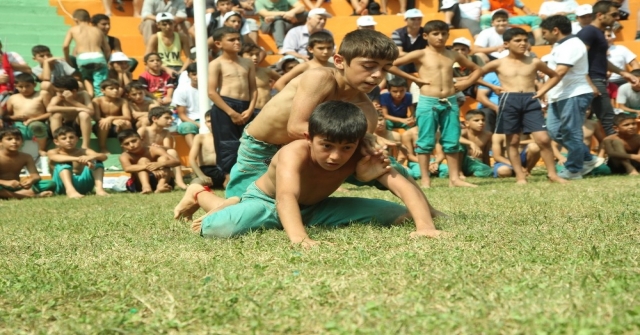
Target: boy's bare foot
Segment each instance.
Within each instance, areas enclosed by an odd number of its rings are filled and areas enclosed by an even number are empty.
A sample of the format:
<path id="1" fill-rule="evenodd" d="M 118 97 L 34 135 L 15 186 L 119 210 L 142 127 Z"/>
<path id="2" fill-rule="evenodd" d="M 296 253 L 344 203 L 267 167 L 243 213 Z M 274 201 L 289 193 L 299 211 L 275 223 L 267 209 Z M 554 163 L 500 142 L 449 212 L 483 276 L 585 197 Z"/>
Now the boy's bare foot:
<path id="1" fill-rule="evenodd" d="M 421 178 L 421 182 L 420 186 L 423 188 L 429 188 L 431 187 L 431 183 L 430 179 L 426 179 L 425 181 L 424 177 L 422 180 Z"/>
<path id="2" fill-rule="evenodd" d="M 82 198 L 85 196 L 77 192 L 74 193 L 67 193 L 67 197 L 69 198 L 76 199 Z"/>
<path id="3" fill-rule="evenodd" d="M 636 172 L 635 170 L 629 173 L 630 176 L 636 176 L 640 175 L 640 172 L 639 174 L 637 170 Z"/>
<path id="4" fill-rule="evenodd" d="M 151 187 L 143 187 L 141 193 L 142 194 L 149 194 L 153 193 L 153 191 Z"/>
<path id="5" fill-rule="evenodd" d="M 190 221 L 193 215 L 200 207 L 195 200 L 195 193 L 204 190 L 203 186 L 196 184 L 191 184 L 187 189 L 184 196 L 178 204 L 174 209 L 174 219 L 184 218 Z"/>
<path id="6" fill-rule="evenodd" d="M 158 183 L 155 193 L 164 193 L 171 192 L 172 190 L 171 186 L 165 183 Z"/>
<path id="7" fill-rule="evenodd" d="M 478 187 L 478 185 L 472 184 L 462 180 L 458 179 L 459 180 L 450 180 L 449 185 L 449 187 Z"/>
<path id="8" fill-rule="evenodd" d="M 103 189 L 97 189 L 96 191 L 96 195 L 99 196 L 111 196 Z"/>
<path id="9" fill-rule="evenodd" d="M 570 182 L 569 181 L 558 176 L 554 176 L 552 177 L 548 177 L 551 182 L 562 184 L 566 184 Z"/>
<path id="10" fill-rule="evenodd" d="M 42 192 L 36 195 L 38 197 L 49 197 L 53 196 L 53 192 L 51 191 L 46 191 Z"/>
<path id="11" fill-rule="evenodd" d="M 463 176 L 465 175 L 461 172 L 460 174 L 459 172 L 459 179 L 462 180 L 466 180 L 466 176 Z"/>
<path id="12" fill-rule="evenodd" d="M 345 192 L 350 192 L 349 190 L 342 187 L 340 187 L 335 191 L 339 192 L 343 192 L 347 193 Z"/>
<path id="13" fill-rule="evenodd" d="M 519 179 L 521 180 L 516 180 L 516 184 L 519 185 L 526 185 L 527 183 L 526 179 Z"/>
<path id="14" fill-rule="evenodd" d="M 187 188 L 187 185 L 184 183 L 176 183 L 176 186 L 181 189 L 184 190 L 188 189 Z"/>
<path id="15" fill-rule="evenodd" d="M 203 216 L 197 219 L 192 223 L 191 228 L 194 233 L 200 233 L 201 231 L 201 227 L 203 219 L 208 216 L 227 207 L 234 205 L 240 202 L 241 199 L 238 197 L 232 197 L 227 199 L 221 204 L 207 213 Z"/>

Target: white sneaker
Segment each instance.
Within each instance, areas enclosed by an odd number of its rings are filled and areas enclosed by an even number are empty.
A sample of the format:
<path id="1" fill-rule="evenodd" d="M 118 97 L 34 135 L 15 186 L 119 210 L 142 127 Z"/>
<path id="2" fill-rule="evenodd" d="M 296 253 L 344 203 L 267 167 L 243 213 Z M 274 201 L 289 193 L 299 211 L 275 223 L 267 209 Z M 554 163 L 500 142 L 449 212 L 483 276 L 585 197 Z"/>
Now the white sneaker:
<path id="1" fill-rule="evenodd" d="M 583 176 L 589 173 L 594 169 L 595 169 L 598 162 L 598 160 L 594 158 L 593 158 L 589 161 L 584 161 L 583 163 L 583 167 L 579 173 L 580 174 Z"/>
<path id="2" fill-rule="evenodd" d="M 581 172 L 579 172 L 573 173 L 566 169 L 564 169 L 558 173 L 558 176 L 564 179 L 569 180 L 573 180 L 582 179 L 582 175 Z"/>
<path id="3" fill-rule="evenodd" d="M 607 163 L 607 159 L 606 158 L 597 156 L 596 158 L 596 162 L 595 166 L 596 168 L 602 165 L 603 164 Z"/>

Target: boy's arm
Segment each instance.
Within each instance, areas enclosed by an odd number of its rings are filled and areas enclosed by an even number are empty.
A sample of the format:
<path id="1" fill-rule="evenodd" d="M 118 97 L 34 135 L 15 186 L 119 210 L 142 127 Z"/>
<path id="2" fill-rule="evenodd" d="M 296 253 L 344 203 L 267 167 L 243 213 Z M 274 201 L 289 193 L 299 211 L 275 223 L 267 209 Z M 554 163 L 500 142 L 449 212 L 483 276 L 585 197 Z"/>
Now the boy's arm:
<path id="1" fill-rule="evenodd" d="M 70 45 L 73 40 L 73 36 L 71 32 L 72 28 L 67 32 L 63 44 L 63 52 L 64 58 L 67 63 L 71 64 L 69 52 L 70 48 Z"/>
<path id="2" fill-rule="evenodd" d="M 411 132 L 407 131 L 405 131 L 401 136 L 401 141 L 402 145 L 406 148 L 407 154 L 406 152 L 407 158 L 408 160 L 412 162 L 418 162 L 418 158 L 415 154 L 413 145 Z"/>
<path id="3" fill-rule="evenodd" d="M 287 151 L 280 151 L 278 163 L 276 170 L 276 207 L 281 223 L 291 242 L 295 244 L 302 243 L 309 246 L 316 242 L 310 239 L 304 227 L 298 201 L 300 195 L 301 173 L 301 162 L 303 159 L 300 155 Z M 287 181 L 278 183 L 277 181 Z"/>
<path id="4" fill-rule="evenodd" d="M 461 131 L 461 135 L 459 140 L 460 144 L 467 146 L 469 150 L 468 154 L 473 157 L 480 157 L 483 153 L 481 148 L 477 146 L 477 144 L 467 138 L 467 130 L 465 129 Z"/>
<path id="5" fill-rule="evenodd" d="M 147 44 L 145 52 L 145 56 L 146 55 L 150 53 L 157 53 L 158 51 L 158 38 L 157 34 L 153 34 L 150 38 L 148 43 Z"/>
<path id="6" fill-rule="evenodd" d="M 269 70 L 268 73 L 269 78 L 275 82 L 281 78 L 281 75 L 275 71 L 273 70 Z"/>
<path id="7" fill-rule="evenodd" d="M 15 98 L 12 96 L 10 96 L 5 106 L 7 113 L 3 115 L 10 120 L 15 121 L 24 121 L 28 118 L 24 115 L 15 115 L 14 110 L 14 102 Z"/>
<path id="8" fill-rule="evenodd" d="M 26 118 L 25 125 L 27 125 L 32 122 L 37 121 L 45 121 L 49 119 L 51 115 L 47 110 L 47 104 L 51 99 L 48 92 L 46 91 L 40 91 L 40 95 L 42 100 L 42 108 L 43 106 L 45 112 L 43 114 L 33 117 L 27 119 Z"/>
<path id="9" fill-rule="evenodd" d="M 386 71 L 389 73 L 403 78 L 409 81 L 414 82 L 419 86 L 425 85 L 429 85 L 430 83 L 428 80 L 409 74 L 403 71 L 396 66 L 392 66 Z"/>
<path id="10" fill-rule="evenodd" d="M 403 118 L 398 117 L 391 115 L 389 115 L 387 106 L 382 105 L 381 108 L 382 113 L 385 120 L 389 120 L 395 122 L 402 123 L 406 123 L 407 120 Z"/>
<path id="11" fill-rule="evenodd" d="M 63 154 L 59 154 L 58 149 L 52 149 L 48 151 L 47 152 L 47 156 L 50 161 L 56 163 L 69 163 L 78 161 L 78 157 Z"/>
<path id="12" fill-rule="evenodd" d="M 425 197 L 421 190 L 400 174 L 395 169 L 391 169 L 389 172 L 377 178 L 377 180 L 402 200 L 413 219 L 415 224 L 416 230 L 411 236 L 421 235 L 425 236 L 434 237 L 438 236 L 441 232 L 436 229 Z"/>
<path id="13" fill-rule="evenodd" d="M 550 77 L 549 78 L 536 93 L 533 97 L 534 99 L 538 98 L 540 99 L 544 98 L 545 94 L 558 83 L 561 79 L 555 71 L 551 69 L 543 62 L 536 58 L 533 60 L 537 63 L 535 68 Z"/>
<path id="14" fill-rule="evenodd" d="M 607 61 L 607 70 L 613 73 L 619 74 L 621 76 L 626 80 L 631 83 L 634 84 L 638 83 L 638 78 L 625 70 L 619 68 L 613 64 L 609 61 Z"/>
<path id="15" fill-rule="evenodd" d="M 245 59 L 249 66 L 248 77 L 249 88 L 250 98 L 250 103 L 248 109 L 242 113 L 245 120 L 245 123 L 249 121 L 250 118 L 253 114 L 257 100 L 258 94 L 257 90 L 256 73 L 256 69 L 254 64 L 250 61 Z"/>
<path id="16" fill-rule="evenodd" d="M 633 160 L 640 161 L 640 154 L 631 154 L 627 153 L 621 140 L 613 139 L 604 139 L 603 142 L 605 151 L 610 158 L 628 160 Z"/>
<path id="17" fill-rule="evenodd" d="M 179 32 L 179 36 L 181 41 L 182 51 L 184 55 L 185 59 L 185 60 L 181 69 L 180 72 L 186 71 L 187 67 L 192 63 L 190 56 L 190 43 L 189 38 L 186 34 L 180 33 Z"/>
<path id="18" fill-rule="evenodd" d="M 118 119 L 130 121 L 132 120 L 132 113 L 130 108 L 129 105 L 126 100 L 122 99 L 122 116 L 113 117 L 115 118 L 113 119 Z"/>
<path id="19" fill-rule="evenodd" d="M 107 63 L 109 62 L 111 53 L 111 49 L 108 43 L 108 39 L 105 34 L 103 36 L 101 47 L 102 51 Z"/>
<path id="20" fill-rule="evenodd" d="M 194 137 L 192 145 L 189 152 L 189 164 L 193 171 L 196 175 L 200 179 L 205 181 L 205 184 L 212 184 L 210 178 L 205 175 L 200 168 L 200 164 L 198 161 L 198 157 L 201 151 L 203 135 L 198 134 Z"/>
<path id="21" fill-rule="evenodd" d="M 221 73 L 220 67 L 220 63 L 215 60 L 209 64 L 208 71 L 208 95 L 209 97 L 216 107 L 220 109 L 228 115 L 231 119 L 234 124 L 241 125 L 244 123 L 240 115 L 228 106 L 221 97 L 218 92 L 219 86 L 220 85 L 219 80 Z"/>
<path id="22" fill-rule="evenodd" d="M 163 158 L 166 160 L 163 162 L 155 162 L 150 164 L 150 168 L 155 171 L 154 167 L 165 168 L 170 168 L 175 167 L 180 165 L 180 161 L 176 158 L 175 158 L 168 154 L 164 148 L 154 146 L 149 148 L 150 152 L 154 151 L 158 158 L 158 159 Z"/>
<path id="23" fill-rule="evenodd" d="M 94 151 L 90 149 L 85 149 L 85 156 L 88 156 L 89 160 L 91 160 L 104 161 L 108 159 L 108 157 L 107 155 L 103 153 L 99 153 Z"/>
<path id="24" fill-rule="evenodd" d="M 292 140 L 305 138 L 304 134 L 308 132 L 308 122 L 311 114 L 314 108 L 330 96 L 335 89 L 336 82 L 332 75 L 324 71 L 317 71 L 311 70 L 302 74 L 302 78 L 298 82 L 298 88 L 292 102 L 289 120 L 288 119 L 287 129 L 289 136 Z M 322 85 L 318 85 L 318 83 L 326 83 Z"/>
<path id="25" fill-rule="evenodd" d="M 143 171 L 148 170 L 148 166 L 152 164 L 132 164 L 131 161 L 131 157 L 128 153 L 124 153 L 120 155 L 119 160 L 124 171 L 130 173 L 140 172 Z"/>
<path id="26" fill-rule="evenodd" d="M 509 160 L 504 156 L 503 155 L 503 150 L 502 140 L 495 138 L 492 137 L 492 156 L 495 162 L 497 163 L 497 162 L 506 164 L 510 165 L 511 164 Z M 493 137 L 497 136 L 499 135 L 493 135 L 495 136 Z"/>
<path id="27" fill-rule="evenodd" d="M 640 113 L 640 110 L 636 109 L 634 109 L 630 108 L 623 104 L 620 104 L 620 102 L 618 102 L 618 108 L 626 112 L 634 113 L 636 114 Z"/>
<path id="28" fill-rule="evenodd" d="M 163 142 L 163 147 L 166 149 L 164 150 L 173 149 L 174 147 L 174 140 L 171 134 L 167 131 L 166 132 L 166 133 L 162 140 Z"/>
<path id="29" fill-rule="evenodd" d="M 398 66 L 416 62 L 417 61 L 423 56 L 424 52 L 423 50 L 415 50 L 410 52 L 409 52 L 397 58 L 393 63 L 394 66 Z"/>
<path id="30" fill-rule="evenodd" d="M 192 123 L 199 126 L 197 122 L 191 119 L 187 116 L 186 110 L 187 110 L 186 106 L 177 105 L 176 108 L 176 112 L 178 116 L 182 122 L 187 122 Z"/>
<path id="31" fill-rule="evenodd" d="M 282 91 L 288 83 L 299 75 L 303 73 L 308 67 L 308 62 L 304 63 L 294 67 L 292 70 L 282 76 L 275 82 L 274 87 L 276 89 L 279 91 Z"/>
<path id="32" fill-rule="evenodd" d="M 42 67 L 42 72 L 39 78 L 42 81 L 50 81 L 51 79 L 51 68 L 56 60 L 56 58 L 52 57 L 47 59 L 46 58 L 43 62 Z"/>
<path id="33" fill-rule="evenodd" d="M 121 42 L 120 42 L 119 38 L 115 37 L 113 37 L 114 41 L 114 47 L 112 51 L 113 52 L 122 52 Z"/>
<path id="34" fill-rule="evenodd" d="M 465 80 L 459 80 L 454 83 L 454 88 L 455 87 L 457 91 L 462 91 L 475 83 L 481 78 L 483 74 L 481 68 L 480 68 L 466 57 L 454 51 L 455 55 L 455 61 L 464 67 L 472 71 Z"/>

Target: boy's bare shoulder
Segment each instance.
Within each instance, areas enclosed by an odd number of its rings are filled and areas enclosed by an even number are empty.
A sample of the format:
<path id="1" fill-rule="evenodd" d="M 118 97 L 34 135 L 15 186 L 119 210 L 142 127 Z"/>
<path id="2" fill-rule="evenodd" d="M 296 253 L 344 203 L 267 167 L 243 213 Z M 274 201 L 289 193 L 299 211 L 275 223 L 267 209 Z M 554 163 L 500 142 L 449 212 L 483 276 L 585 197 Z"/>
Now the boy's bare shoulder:
<path id="1" fill-rule="evenodd" d="M 238 58 L 238 63 L 245 67 L 249 68 L 253 65 L 253 61 L 249 59 L 241 57 Z"/>
<path id="2" fill-rule="evenodd" d="M 609 135 L 604 138 L 603 141 L 609 141 L 607 142 L 618 140 L 622 141 L 622 139 L 617 135 L 619 134 L 611 134 L 613 135 Z"/>

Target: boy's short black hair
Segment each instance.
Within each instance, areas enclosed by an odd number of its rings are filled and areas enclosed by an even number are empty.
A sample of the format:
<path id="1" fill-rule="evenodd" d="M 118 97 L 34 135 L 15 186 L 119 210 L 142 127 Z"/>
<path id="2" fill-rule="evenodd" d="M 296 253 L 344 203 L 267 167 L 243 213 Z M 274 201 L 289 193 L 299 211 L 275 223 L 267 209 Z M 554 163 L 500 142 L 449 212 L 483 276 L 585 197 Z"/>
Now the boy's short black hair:
<path id="1" fill-rule="evenodd" d="M 73 13 L 72 17 L 77 20 L 83 22 L 90 22 L 90 15 L 88 11 L 84 9 L 76 9 Z"/>
<path id="2" fill-rule="evenodd" d="M 311 139 L 317 136 L 325 136 L 328 141 L 333 142 L 339 142 L 354 143 L 360 140 L 365 136 L 368 126 L 367 120 L 364 114 L 360 108 L 350 102 L 338 101 L 326 101 L 317 106 L 312 113 L 309 120 L 309 136 Z"/>
<path id="3" fill-rule="evenodd" d="M 388 88 L 390 89 L 393 87 L 398 87 L 407 88 L 407 81 L 403 78 L 399 77 L 395 77 L 390 80 L 387 83 Z"/>
<path id="4" fill-rule="evenodd" d="M 19 75 L 15 76 L 15 82 L 18 83 L 30 83 L 35 85 L 36 84 L 34 76 L 30 74 L 26 73 L 20 73 Z"/>
<path id="5" fill-rule="evenodd" d="M 503 41 L 506 42 L 510 42 L 514 37 L 523 35 L 527 37 L 528 39 L 528 33 L 523 29 L 518 27 L 514 27 L 506 30 L 503 35 Z"/>
<path id="6" fill-rule="evenodd" d="M 334 45 L 335 43 L 332 35 L 324 31 L 320 31 L 314 33 L 309 36 L 308 43 L 308 48 L 313 48 L 316 44 L 321 43 L 326 44 L 330 44 Z"/>
<path id="7" fill-rule="evenodd" d="M 136 80 L 135 80 L 133 81 L 132 81 L 128 84 L 125 87 L 125 91 L 126 93 L 130 93 L 132 89 L 141 90 L 146 90 L 145 86 L 143 84 Z"/>
<path id="8" fill-rule="evenodd" d="M 485 117 L 485 114 L 481 111 L 477 109 L 472 109 L 468 111 L 467 112 L 465 115 L 465 120 L 468 121 L 473 117 L 476 116 L 481 116 Z"/>
<path id="9" fill-rule="evenodd" d="M 215 2 L 216 6 L 217 6 L 218 3 L 222 1 L 223 2 L 232 2 L 232 0 L 219 0 Z"/>
<path id="10" fill-rule="evenodd" d="M 612 1 L 604 0 L 602 0 L 595 3 L 592 8 L 592 13 L 594 18 L 598 13 L 603 14 L 607 14 L 610 10 L 611 7 L 616 7 Z"/>
<path id="11" fill-rule="evenodd" d="M 636 115 L 632 113 L 627 113 L 623 112 L 623 113 L 616 114 L 613 119 L 613 123 L 615 126 L 619 126 L 622 122 L 629 119 L 634 119 L 635 121 Z"/>
<path id="12" fill-rule="evenodd" d="M 197 74 L 197 63 L 194 62 L 194 63 L 189 64 L 186 69 L 186 70 L 188 74 L 193 74 L 191 73 Z"/>
<path id="13" fill-rule="evenodd" d="M 634 69 L 636 70 L 632 70 L 631 73 L 633 75 L 637 77 L 639 77 L 640 75 L 640 69 Z"/>
<path id="14" fill-rule="evenodd" d="M 253 43 L 247 43 L 243 45 L 240 52 L 240 55 L 246 54 L 250 54 L 253 52 L 260 52 L 261 50 L 261 48 L 257 45 Z"/>
<path id="15" fill-rule="evenodd" d="M 73 133 L 74 135 L 78 136 L 78 135 L 75 129 L 72 127 L 64 125 L 62 125 L 54 131 L 52 135 L 53 139 L 56 139 L 61 136 L 69 133 Z"/>
<path id="16" fill-rule="evenodd" d="M 72 76 L 56 76 L 54 79 L 52 83 L 54 87 L 61 89 L 70 90 L 70 91 L 79 89 L 79 85 L 77 79 Z"/>
<path id="17" fill-rule="evenodd" d="M 93 26 L 97 26 L 100 21 L 106 20 L 110 22 L 110 17 L 104 14 L 96 14 L 91 17 L 91 23 Z"/>
<path id="18" fill-rule="evenodd" d="M 393 62 L 397 59 L 399 52 L 397 47 L 391 38 L 378 31 L 367 29 L 358 29 L 346 34 L 341 44 L 338 52 L 344 59 L 348 66 L 354 58 L 361 57 L 389 61 Z"/>
<path id="19" fill-rule="evenodd" d="M 127 139 L 133 137 L 141 138 L 139 134 L 135 131 L 132 129 L 127 129 L 122 131 L 117 134 L 117 138 L 120 144 L 126 140 Z"/>
<path id="20" fill-rule="evenodd" d="M 105 79 L 100 85 L 100 89 L 104 90 L 105 89 L 108 87 L 115 87 L 119 89 L 121 87 L 120 82 L 114 79 Z"/>
<path id="21" fill-rule="evenodd" d="M 148 118 L 151 123 L 153 123 L 153 117 L 158 118 L 166 114 L 172 115 L 173 114 L 171 110 L 167 107 L 163 106 L 158 106 L 150 109 L 148 114 Z"/>
<path id="22" fill-rule="evenodd" d="M 431 20 L 426 23 L 423 28 L 424 32 L 424 33 L 428 34 L 431 32 L 436 31 L 449 32 L 449 25 L 443 21 L 439 20 Z"/>
<path id="23" fill-rule="evenodd" d="M 154 55 L 158 57 L 161 61 L 162 60 L 161 56 L 157 53 L 153 52 L 146 54 L 143 59 L 145 63 L 147 63 L 150 57 L 154 56 Z"/>
<path id="24" fill-rule="evenodd" d="M 0 140 L 7 136 L 13 136 L 18 138 L 24 141 L 22 134 L 18 128 L 14 127 L 9 127 L 5 128 L 0 128 Z"/>
<path id="25" fill-rule="evenodd" d="M 566 16 L 562 15 L 554 15 L 548 17 L 541 22 L 540 27 L 541 28 L 551 32 L 554 28 L 558 28 L 559 31 L 564 35 L 570 35 L 572 32 L 572 25 L 570 20 Z"/>
<path id="26" fill-rule="evenodd" d="M 32 47 L 32 55 L 35 56 L 38 54 L 43 53 L 51 53 L 50 48 L 44 45 L 35 45 L 37 46 Z"/>
<path id="27" fill-rule="evenodd" d="M 212 37 L 214 41 L 221 41 L 226 35 L 235 34 L 240 35 L 240 33 L 236 30 L 230 27 L 224 26 L 219 28 L 218 28 L 213 31 Z"/>
<path id="28" fill-rule="evenodd" d="M 495 13 L 491 16 L 491 22 L 492 22 L 497 19 L 500 18 L 508 20 L 509 16 L 507 12 L 503 10 L 501 10 Z"/>
<path id="29" fill-rule="evenodd" d="M 204 116 L 205 120 L 207 117 L 211 117 L 211 110 L 207 110 L 209 111 L 205 112 Z"/>

